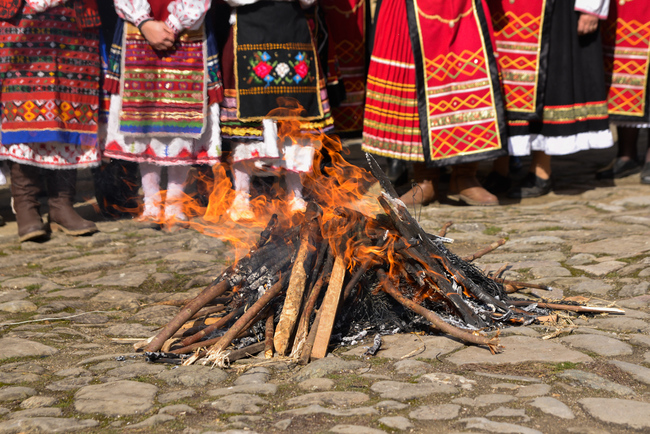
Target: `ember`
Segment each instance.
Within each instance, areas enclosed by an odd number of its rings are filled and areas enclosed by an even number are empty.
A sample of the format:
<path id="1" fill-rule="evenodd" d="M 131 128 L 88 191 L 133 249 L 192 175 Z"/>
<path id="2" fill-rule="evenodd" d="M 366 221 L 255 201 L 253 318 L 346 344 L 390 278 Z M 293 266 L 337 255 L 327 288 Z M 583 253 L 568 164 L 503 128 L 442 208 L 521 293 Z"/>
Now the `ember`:
<path id="1" fill-rule="evenodd" d="M 343 201 L 315 199 L 308 203 L 307 211 L 286 219 L 274 214 L 250 251 L 217 278 L 194 299 L 184 301 L 180 313 L 154 337 L 144 344 L 149 360 L 191 364 L 198 360 L 222 366 L 240 358 L 263 352 L 266 358 L 288 357 L 300 363 L 325 356 L 330 346 L 338 341 L 332 337 L 374 332 L 374 345 L 369 354 L 374 354 L 381 346 L 381 333 L 419 331 L 444 333 L 470 344 L 484 346 L 494 353 L 500 351 L 499 330 L 507 325 L 525 325 L 547 317 L 552 310 L 621 313 L 619 309 L 585 307 L 572 303 L 550 303 L 512 298 L 509 294 L 524 286 L 541 287 L 520 282 L 512 282 L 485 274 L 469 262 L 503 245 L 504 239 L 466 258 L 459 258 L 445 247 L 447 223 L 438 235 L 426 233 L 400 201 L 374 159 L 367 155 L 371 170 L 385 191 L 376 198 L 382 211 L 372 213 Z M 316 198 L 333 193 L 324 188 Z"/>

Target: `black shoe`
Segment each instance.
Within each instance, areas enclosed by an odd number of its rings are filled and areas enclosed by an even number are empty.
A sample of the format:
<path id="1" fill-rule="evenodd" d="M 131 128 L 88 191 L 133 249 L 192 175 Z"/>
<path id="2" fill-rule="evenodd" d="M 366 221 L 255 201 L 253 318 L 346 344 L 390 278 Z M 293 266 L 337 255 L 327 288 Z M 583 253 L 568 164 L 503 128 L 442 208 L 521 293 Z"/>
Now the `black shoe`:
<path id="1" fill-rule="evenodd" d="M 641 172 L 641 183 L 644 184 L 650 184 L 650 162 L 646 162 Z"/>
<path id="2" fill-rule="evenodd" d="M 549 193 L 552 187 L 552 182 L 550 178 L 546 180 L 538 177 L 530 171 L 522 180 L 520 184 L 507 193 L 507 197 L 512 198 L 531 198 L 543 196 Z"/>
<path id="3" fill-rule="evenodd" d="M 386 173 L 387 176 L 393 184 L 396 184 L 398 180 L 406 174 L 407 170 L 406 161 L 392 158 L 388 159 L 388 165 Z"/>
<path id="4" fill-rule="evenodd" d="M 630 159 L 624 160 L 617 156 L 610 164 L 603 168 L 599 169 L 596 173 L 596 179 L 600 180 L 611 179 L 620 179 L 637 173 L 641 170 L 641 166 L 635 161 Z"/>
<path id="5" fill-rule="evenodd" d="M 497 195 L 508 192 L 512 185 L 512 180 L 508 176 L 504 176 L 496 172 L 490 172 L 486 178 L 482 183 L 483 186 L 486 190 L 495 195 Z"/>

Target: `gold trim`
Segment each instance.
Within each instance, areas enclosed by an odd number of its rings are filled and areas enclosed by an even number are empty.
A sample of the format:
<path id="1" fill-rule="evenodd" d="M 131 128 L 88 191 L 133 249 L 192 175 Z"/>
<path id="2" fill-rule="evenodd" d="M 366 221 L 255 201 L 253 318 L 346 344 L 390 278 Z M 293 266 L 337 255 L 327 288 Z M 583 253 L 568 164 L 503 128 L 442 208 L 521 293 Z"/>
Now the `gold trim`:
<path id="1" fill-rule="evenodd" d="M 275 86 L 267 88 L 260 88 L 258 87 L 249 89 L 245 89 L 238 91 L 243 95 L 275 94 L 282 94 L 286 93 L 290 89 L 294 93 L 309 93 L 315 91 L 320 92 L 320 89 L 316 86 L 299 86 L 295 87 L 281 86 Z"/>
<path id="2" fill-rule="evenodd" d="M 311 44 L 295 43 L 287 44 L 265 43 L 263 44 L 246 44 L 237 46 L 237 51 L 244 51 L 267 50 L 289 49 L 298 50 L 312 50 L 313 48 Z"/>
<path id="3" fill-rule="evenodd" d="M 590 118 L 597 117 L 607 116 L 608 112 L 607 101 L 596 102 L 577 105 L 550 107 L 545 107 L 543 117 L 544 122 L 549 121 L 553 122 L 574 121 L 582 121 Z"/>
<path id="4" fill-rule="evenodd" d="M 462 13 L 456 17 L 452 19 L 445 19 L 438 15 L 431 15 L 427 14 L 420 9 L 416 3 L 416 9 L 417 13 L 425 18 L 438 21 L 445 24 L 454 25 L 462 19 L 470 15 L 473 9 L 473 5 L 466 11 Z"/>
<path id="5" fill-rule="evenodd" d="M 348 11 L 345 11 L 341 9 L 336 6 L 330 6 L 322 5 L 323 9 L 328 10 L 332 10 L 337 12 L 343 15 L 347 18 L 351 15 L 357 12 L 360 7 L 365 4 L 365 0 L 360 0 L 355 6 Z"/>

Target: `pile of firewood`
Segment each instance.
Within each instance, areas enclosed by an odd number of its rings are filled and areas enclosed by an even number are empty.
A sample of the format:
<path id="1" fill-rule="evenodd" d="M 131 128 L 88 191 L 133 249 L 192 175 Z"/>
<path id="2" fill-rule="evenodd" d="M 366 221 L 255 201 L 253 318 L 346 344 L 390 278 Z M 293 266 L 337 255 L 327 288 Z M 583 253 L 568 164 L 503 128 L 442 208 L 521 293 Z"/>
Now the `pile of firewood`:
<path id="1" fill-rule="evenodd" d="M 359 306 L 383 296 L 383 307 L 398 311 L 405 324 L 446 334 L 471 344 L 487 347 L 492 352 L 500 351 L 498 333 L 488 333 L 508 325 L 531 324 L 554 309 L 594 312 L 621 312 L 615 309 L 589 308 L 570 303 L 556 304 L 513 298 L 508 294 L 524 286 L 541 287 L 520 282 L 511 282 L 486 274 L 471 264 L 473 260 L 502 245 L 503 239 L 469 257 L 460 258 L 445 248 L 447 225 L 436 235 L 426 233 L 408 212 L 403 203 L 389 194 L 383 193 L 377 199 L 384 212 L 372 217 L 343 206 L 325 212 L 316 201 L 310 202 L 305 213 L 296 218 L 283 221 L 274 215 L 250 252 L 226 270 L 194 299 L 185 301 L 177 316 L 143 346 L 150 360 L 169 360 L 182 355 L 192 355 L 183 362 L 188 364 L 200 359 L 221 366 L 239 358 L 263 352 L 267 358 L 285 356 L 302 363 L 325 356 L 330 346 L 333 331 L 336 327 L 351 330 L 351 324 L 361 320 Z"/>

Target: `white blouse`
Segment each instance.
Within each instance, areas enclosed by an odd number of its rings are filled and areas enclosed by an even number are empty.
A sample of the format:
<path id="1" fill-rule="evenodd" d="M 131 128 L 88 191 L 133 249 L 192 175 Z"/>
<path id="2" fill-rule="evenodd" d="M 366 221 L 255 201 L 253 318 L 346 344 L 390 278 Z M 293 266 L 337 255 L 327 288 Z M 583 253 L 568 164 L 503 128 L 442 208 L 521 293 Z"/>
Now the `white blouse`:
<path id="1" fill-rule="evenodd" d="M 58 6 L 63 4 L 68 0 L 26 0 L 29 6 L 37 12 L 42 12 L 52 7 Z"/>
<path id="2" fill-rule="evenodd" d="M 609 8 L 610 0 L 575 0 L 575 10 L 581 12 L 588 13 L 594 15 L 603 20 L 607 18 L 609 12 Z"/>
<path id="3" fill-rule="evenodd" d="M 186 29 L 194 29 L 199 27 L 211 5 L 211 0 L 171 0 L 167 8 L 170 13 L 165 23 L 177 34 Z M 115 7 L 117 12 L 120 17 L 133 24 L 139 26 L 143 21 L 154 18 L 151 15 L 151 8 L 147 0 L 115 0 Z"/>
<path id="4" fill-rule="evenodd" d="M 227 4 L 234 8 L 236 7 L 248 5 L 256 3 L 262 0 L 225 0 Z M 302 8 L 307 8 L 315 4 L 317 0 L 298 0 Z M 294 0 L 274 0 L 277 1 L 296 1 Z"/>

